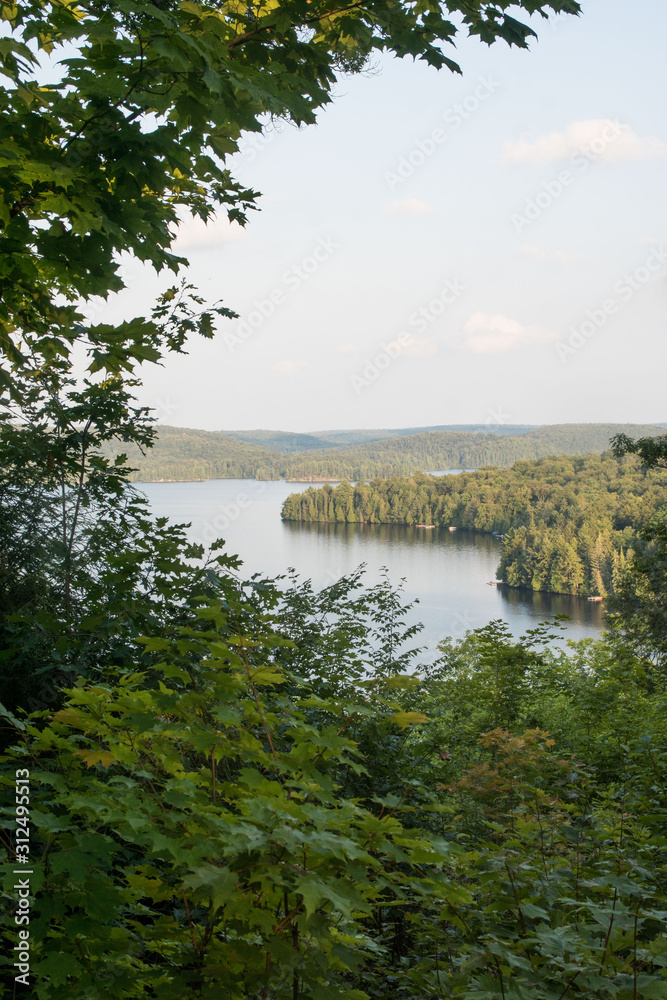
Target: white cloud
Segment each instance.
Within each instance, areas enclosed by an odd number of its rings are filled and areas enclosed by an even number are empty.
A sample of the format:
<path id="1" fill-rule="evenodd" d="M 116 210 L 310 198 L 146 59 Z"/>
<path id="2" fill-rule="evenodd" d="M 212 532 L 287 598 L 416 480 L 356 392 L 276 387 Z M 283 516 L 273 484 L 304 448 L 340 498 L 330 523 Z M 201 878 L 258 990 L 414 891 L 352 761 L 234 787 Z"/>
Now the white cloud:
<path id="1" fill-rule="evenodd" d="M 561 161 L 582 152 L 595 159 L 606 162 L 636 161 L 662 155 L 667 151 L 667 144 L 656 137 L 639 137 L 630 126 L 608 119 L 596 119 L 571 123 L 564 131 L 550 133 L 531 141 L 525 138 L 505 142 L 501 159 L 504 164 L 520 164 L 537 165 Z"/>
<path id="2" fill-rule="evenodd" d="M 559 339 L 557 334 L 537 325 L 525 326 L 501 314 L 488 314 L 481 312 L 476 312 L 468 319 L 463 328 L 467 336 L 463 344 L 464 348 L 476 354 L 500 353 L 539 343 L 551 342 Z"/>
<path id="3" fill-rule="evenodd" d="M 432 207 L 427 203 L 418 199 L 412 198 L 408 198 L 401 201 L 396 201 L 385 203 L 382 209 L 385 214 L 395 215 L 404 214 L 420 215 L 429 214 L 433 211 Z"/>
<path id="4" fill-rule="evenodd" d="M 438 353 L 438 346 L 433 340 L 423 337 L 412 335 L 409 341 L 401 347 L 401 354 L 414 357 L 427 357 L 432 356 Z"/>
<path id="5" fill-rule="evenodd" d="M 276 363 L 272 368 L 272 370 L 280 374 L 287 375 L 295 374 L 298 370 L 309 367 L 305 361 L 295 361 L 286 359 Z"/>
<path id="6" fill-rule="evenodd" d="M 181 221 L 178 227 L 176 240 L 173 247 L 176 252 L 233 242 L 247 238 L 247 231 L 236 222 L 231 222 L 225 217 L 221 218 L 213 217 L 206 224 L 202 219 L 189 216 Z"/>
<path id="7" fill-rule="evenodd" d="M 518 247 L 518 251 L 521 255 L 535 260 L 547 262 L 577 263 L 581 263 L 590 259 L 587 255 L 570 253 L 561 250 L 549 251 L 532 244 L 523 244 Z"/>

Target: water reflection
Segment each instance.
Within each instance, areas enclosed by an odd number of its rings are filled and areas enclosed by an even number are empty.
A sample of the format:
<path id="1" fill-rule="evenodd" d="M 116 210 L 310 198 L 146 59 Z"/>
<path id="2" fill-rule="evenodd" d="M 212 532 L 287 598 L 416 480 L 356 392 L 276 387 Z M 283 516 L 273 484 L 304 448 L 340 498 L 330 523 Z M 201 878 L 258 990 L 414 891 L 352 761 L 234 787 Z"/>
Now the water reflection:
<path id="1" fill-rule="evenodd" d="M 446 636 L 461 637 L 467 629 L 479 627 L 493 618 L 503 618 L 516 636 L 543 621 L 553 621 L 555 615 L 567 615 L 571 621 L 565 623 L 564 638 L 597 637 L 603 626 L 603 606 L 575 596 L 548 594 L 512 588 L 503 584 L 493 586 L 502 544 L 487 533 L 438 527 L 428 529 L 412 526 L 388 524 L 309 523 L 283 522 L 283 530 L 290 536 L 297 551 L 307 539 L 308 546 L 329 553 L 336 548 L 345 552 L 350 563 L 367 562 L 370 568 L 378 565 L 378 554 L 390 568 L 397 567 L 401 576 L 406 578 L 406 595 L 419 600 L 418 616 L 424 624 L 430 647 Z"/>
<path id="2" fill-rule="evenodd" d="M 487 533 L 460 530 L 452 531 L 441 527 L 425 528 L 412 525 L 302 522 L 284 522 L 284 528 L 297 534 L 307 533 L 328 536 L 336 540 L 337 544 L 350 545 L 359 543 L 364 544 L 388 544 L 393 547 L 410 546 L 427 546 L 448 547 L 458 550 L 471 547 L 478 551 L 498 553 L 500 543 Z"/>
<path id="3" fill-rule="evenodd" d="M 588 626 L 597 631 L 602 629 L 604 613 L 603 604 L 588 601 L 584 598 L 569 595 L 549 594 L 514 588 L 502 584 L 497 587 L 504 601 L 515 613 L 533 620 L 538 620 L 556 615 L 568 615 L 574 621 Z"/>
<path id="4" fill-rule="evenodd" d="M 426 529 L 413 526 L 303 523 L 283 522 L 280 517 L 282 502 L 290 493 L 308 488 L 308 484 L 238 480 L 215 480 L 199 483 L 168 483 L 142 484 L 140 488 L 148 497 L 155 513 L 179 522 L 191 521 L 190 535 L 194 540 L 208 542 L 219 535 L 225 538 L 228 550 L 243 559 L 243 573 L 276 576 L 293 566 L 302 578 L 311 578 L 316 587 L 326 586 L 366 562 L 368 584 L 377 583 L 384 566 L 394 584 L 404 578 L 405 600 L 419 602 L 410 614 L 410 622 L 423 622 L 424 629 L 419 640 L 432 649 L 446 636 L 460 638 L 468 629 L 480 627 L 494 619 L 504 619 L 515 636 L 558 613 L 572 616 L 563 635 L 567 638 L 597 637 L 602 626 L 603 608 L 584 599 L 514 590 L 505 586 L 491 586 L 500 557 L 501 543 L 488 534 L 441 528 Z"/>

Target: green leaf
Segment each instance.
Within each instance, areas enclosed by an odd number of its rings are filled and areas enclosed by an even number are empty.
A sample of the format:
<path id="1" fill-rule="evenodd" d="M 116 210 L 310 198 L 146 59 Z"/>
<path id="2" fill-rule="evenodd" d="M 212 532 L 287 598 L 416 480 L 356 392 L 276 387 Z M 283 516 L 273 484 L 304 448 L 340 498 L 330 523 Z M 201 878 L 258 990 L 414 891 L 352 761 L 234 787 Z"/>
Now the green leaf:
<path id="1" fill-rule="evenodd" d="M 207 864 L 199 867 L 183 880 L 184 886 L 193 890 L 199 895 L 210 896 L 214 909 L 221 909 L 234 896 L 237 877 L 227 868 Z"/>
<path id="2" fill-rule="evenodd" d="M 427 716 L 422 713 L 413 711 L 405 711 L 401 710 L 390 716 L 391 721 L 392 721 L 403 729 L 412 725 L 426 723 L 428 720 Z"/>

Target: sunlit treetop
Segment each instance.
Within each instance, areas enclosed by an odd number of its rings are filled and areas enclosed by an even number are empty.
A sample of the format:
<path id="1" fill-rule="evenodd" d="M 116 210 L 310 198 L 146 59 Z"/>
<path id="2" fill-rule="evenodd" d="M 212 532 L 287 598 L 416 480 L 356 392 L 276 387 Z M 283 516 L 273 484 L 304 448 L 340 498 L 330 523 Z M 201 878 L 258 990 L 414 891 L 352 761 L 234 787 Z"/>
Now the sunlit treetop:
<path id="1" fill-rule="evenodd" d="M 258 195 L 236 182 L 224 164 L 243 131 L 259 131 L 268 116 L 281 116 L 299 125 L 314 122 L 317 109 L 329 103 L 337 71 L 360 72 L 373 52 L 388 51 L 460 72 L 452 57 L 455 36 L 462 31 L 489 44 L 499 39 L 524 48 L 536 33 L 520 18 L 579 12 L 577 0 L 472 2 L 380 0 L 345 4 L 337 0 L 268 0 L 259 3 L 176 0 L 65 0 L 14 4 L 0 0 L 0 10 L 5 26 L 0 42 L 1 77 L 0 166 L 0 352 L 14 365 L 30 355 L 50 361 L 67 355 L 73 341 L 89 336 L 97 346 L 95 366 L 118 370 L 173 345 L 155 333 L 155 324 L 128 326 L 114 336 L 105 328 L 84 329 L 75 302 L 122 289 L 118 257 L 125 252 L 160 269 L 178 270 L 185 262 L 170 251 L 178 220 L 187 211 L 206 220 L 217 208 L 243 224 Z"/>

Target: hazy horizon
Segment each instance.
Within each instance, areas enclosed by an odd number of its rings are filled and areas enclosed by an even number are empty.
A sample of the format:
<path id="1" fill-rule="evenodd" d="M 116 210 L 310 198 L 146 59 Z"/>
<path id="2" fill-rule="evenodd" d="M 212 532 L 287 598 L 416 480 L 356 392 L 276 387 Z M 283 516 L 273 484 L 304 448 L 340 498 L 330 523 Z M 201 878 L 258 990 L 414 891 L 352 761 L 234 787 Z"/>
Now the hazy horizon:
<path id="1" fill-rule="evenodd" d="M 163 425 L 185 430 L 198 430 L 226 434 L 266 432 L 313 436 L 358 431 L 368 432 L 412 430 L 416 433 L 425 433 L 440 430 L 454 430 L 480 426 L 480 433 L 485 429 L 492 434 L 499 426 L 505 429 L 518 428 L 537 429 L 558 426 L 606 425 L 610 424 L 622 426 L 647 426 L 667 429 L 667 421 L 561 421 L 545 424 L 532 423 L 518 424 L 494 424 L 478 425 L 472 422 L 456 424 L 421 426 L 423 425 L 367 426 L 362 427 L 354 425 L 312 429 L 295 428 L 282 426 L 274 427 L 263 426 L 231 428 L 211 428 L 187 426 L 164 421 Z"/>

